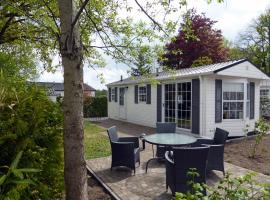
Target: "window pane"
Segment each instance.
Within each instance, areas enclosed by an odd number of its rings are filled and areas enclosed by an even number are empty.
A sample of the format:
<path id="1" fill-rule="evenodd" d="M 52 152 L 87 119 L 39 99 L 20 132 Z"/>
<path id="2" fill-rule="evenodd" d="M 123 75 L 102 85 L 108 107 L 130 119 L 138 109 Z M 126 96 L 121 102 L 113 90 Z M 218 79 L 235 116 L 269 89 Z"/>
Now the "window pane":
<path id="1" fill-rule="evenodd" d="M 237 111 L 236 114 L 236 118 L 239 119 L 243 118 L 243 112 L 241 111 Z"/>
<path id="2" fill-rule="evenodd" d="M 225 100 L 229 100 L 230 98 L 230 93 L 228 92 L 223 92 L 223 99 Z"/>
<path id="3" fill-rule="evenodd" d="M 243 109 L 243 102 L 238 102 L 237 105 L 237 110 L 238 110 L 242 111 Z"/>
<path id="4" fill-rule="evenodd" d="M 229 102 L 224 102 L 223 105 L 223 110 L 229 110 Z"/>
<path id="5" fill-rule="evenodd" d="M 230 102 L 230 110 L 236 110 L 237 104 L 236 102 Z"/>
<path id="6" fill-rule="evenodd" d="M 244 93 L 242 92 L 237 92 L 237 100 L 243 100 L 244 98 Z"/>
<path id="7" fill-rule="evenodd" d="M 230 111 L 230 119 L 236 119 L 236 111 Z"/>
<path id="8" fill-rule="evenodd" d="M 223 114 L 223 119 L 229 119 L 229 111 L 224 111 Z"/>
<path id="9" fill-rule="evenodd" d="M 237 95 L 236 94 L 238 93 L 234 92 L 230 92 L 230 100 L 236 100 L 237 98 L 236 97 Z"/>

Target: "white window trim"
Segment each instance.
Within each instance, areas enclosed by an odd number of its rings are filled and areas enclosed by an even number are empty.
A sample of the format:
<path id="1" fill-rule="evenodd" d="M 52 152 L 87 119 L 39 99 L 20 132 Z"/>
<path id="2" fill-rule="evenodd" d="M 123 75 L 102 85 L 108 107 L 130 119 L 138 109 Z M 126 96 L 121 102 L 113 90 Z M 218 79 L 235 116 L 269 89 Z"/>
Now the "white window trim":
<path id="1" fill-rule="evenodd" d="M 246 101 L 247 97 L 246 90 L 246 82 L 230 81 L 223 81 L 222 84 L 222 121 L 228 122 L 232 121 L 236 122 L 234 121 L 243 121 L 246 117 Z M 223 108 L 224 99 L 223 98 L 224 88 L 224 84 L 243 84 L 244 88 L 243 89 L 243 94 L 244 92 L 243 97 L 244 95 L 243 100 L 225 100 L 225 102 L 243 102 L 243 116 L 242 118 L 232 119 L 224 119 L 223 116 L 224 111 Z"/>
<path id="2" fill-rule="evenodd" d="M 144 86 L 139 86 L 138 89 L 138 102 L 141 103 L 145 103 L 146 105 L 147 99 L 147 89 L 146 85 L 142 85 Z M 140 95 L 141 96 L 144 95 L 145 95 L 145 101 L 141 101 L 140 99 Z M 145 88 L 145 93 L 140 93 L 140 88 L 144 88 L 143 87 Z"/>

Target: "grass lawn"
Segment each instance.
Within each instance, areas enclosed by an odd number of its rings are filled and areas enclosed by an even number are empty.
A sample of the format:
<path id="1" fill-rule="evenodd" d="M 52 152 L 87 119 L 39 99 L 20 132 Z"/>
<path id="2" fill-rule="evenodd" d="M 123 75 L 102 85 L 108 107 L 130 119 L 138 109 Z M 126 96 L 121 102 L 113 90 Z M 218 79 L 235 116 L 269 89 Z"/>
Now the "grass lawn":
<path id="1" fill-rule="evenodd" d="M 108 156 L 111 154 L 111 150 L 109 140 L 107 136 L 106 129 L 105 129 L 94 124 L 88 121 L 85 121 L 84 127 L 85 141 L 85 158 L 87 159 L 91 159 L 95 158 Z"/>

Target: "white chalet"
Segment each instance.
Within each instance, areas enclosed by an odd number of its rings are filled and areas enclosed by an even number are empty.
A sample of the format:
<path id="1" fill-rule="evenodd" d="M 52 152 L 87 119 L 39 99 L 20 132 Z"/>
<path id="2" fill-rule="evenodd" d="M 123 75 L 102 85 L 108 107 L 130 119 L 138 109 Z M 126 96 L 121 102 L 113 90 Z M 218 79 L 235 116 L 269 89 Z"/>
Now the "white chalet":
<path id="1" fill-rule="evenodd" d="M 201 136 L 212 137 L 217 126 L 230 132 L 230 136 L 242 136 L 247 126 L 250 132 L 254 131 L 255 122 L 260 118 L 260 85 L 262 81 L 269 80 L 269 77 L 260 70 L 247 59 L 236 60 L 192 68 L 188 68 L 174 71 L 165 71 L 151 74 L 159 83 L 154 85 L 152 79 L 141 77 L 132 77 L 108 84 L 108 114 L 109 118 L 125 121 L 147 126 L 155 127 L 156 122 L 177 122 L 177 130 L 192 133 Z"/>

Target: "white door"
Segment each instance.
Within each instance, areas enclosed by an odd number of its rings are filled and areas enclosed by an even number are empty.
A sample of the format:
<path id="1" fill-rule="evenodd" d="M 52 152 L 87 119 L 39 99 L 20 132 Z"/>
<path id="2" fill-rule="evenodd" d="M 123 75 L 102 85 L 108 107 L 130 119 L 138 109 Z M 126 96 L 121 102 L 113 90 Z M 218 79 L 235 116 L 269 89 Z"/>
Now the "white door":
<path id="1" fill-rule="evenodd" d="M 124 119 L 126 119 L 126 94 L 125 96 L 126 88 L 124 87 L 120 88 L 119 89 L 119 118 Z"/>

